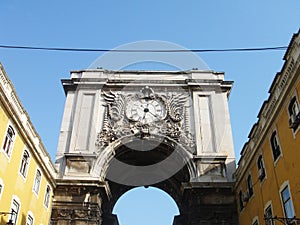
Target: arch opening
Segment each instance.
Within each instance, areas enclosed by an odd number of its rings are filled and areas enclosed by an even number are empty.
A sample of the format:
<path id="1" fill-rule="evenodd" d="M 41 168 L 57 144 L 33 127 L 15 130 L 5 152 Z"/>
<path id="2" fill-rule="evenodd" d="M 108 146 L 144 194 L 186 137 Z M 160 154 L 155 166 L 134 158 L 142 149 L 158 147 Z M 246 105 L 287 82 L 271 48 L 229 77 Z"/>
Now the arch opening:
<path id="1" fill-rule="evenodd" d="M 103 202 L 103 212 L 104 224 L 118 224 L 118 215 L 114 215 L 113 212 L 117 212 L 114 208 L 117 202 L 123 195 L 129 191 L 145 187 L 150 187 L 155 188 L 163 192 L 172 199 L 177 208 L 176 215 L 174 213 L 166 224 L 170 224 L 177 223 L 185 213 L 187 206 L 184 200 L 184 185 L 189 182 L 194 178 L 196 169 L 193 163 L 193 154 L 175 141 L 167 137 L 158 137 L 153 135 L 146 138 L 139 138 L 125 137 L 121 139 L 112 146 L 105 149 L 107 158 L 102 167 L 106 169 L 102 171 L 103 177 L 108 183 L 110 196 L 107 200 Z M 99 156 L 98 160 L 105 158 Z M 162 209 L 161 214 L 166 214 Z M 161 223 L 150 223 L 153 224 L 163 224 Z M 98 161 L 99 165 L 101 165 L 101 161 Z M 125 164 L 125 167 L 121 167 Z M 145 224 L 144 222 L 139 224 Z"/>
<path id="2" fill-rule="evenodd" d="M 99 156 L 95 165 L 94 173 L 97 173 L 97 167 L 102 169 L 100 173 L 102 178 L 124 185 L 131 186 L 148 186 L 162 182 L 169 179 L 184 168 L 185 168 L 187 173 L 186 175 L 189 179 L 193 179 L 196 175 L 196 169 L 193 160 L 193 154 L 175 141 L 167 137 L 157 137 L 153 135 L 153 136 L 144 139 L 133 137 L 126 137 L 121 139 L 112 146 L 110 146 Z M 184 182 L 190 181 L 185 179 L 184 178 Z"/>
<path id="3" fill-rule="evenodd" d="M 165 225 L 172 225 L 175 216 L 179 215 L 179 209 L 176 203 L 172 197 L 164 191 L 158 188 L 154 187 L 145 188 L 143 187 L 138 187 L 130 190 L 124 193 L 117 201 L 113 209 L 113 214 L 116 214 L 120 225 L 141 225 L 139 224 L 148 225 L 158 224 Z"/>

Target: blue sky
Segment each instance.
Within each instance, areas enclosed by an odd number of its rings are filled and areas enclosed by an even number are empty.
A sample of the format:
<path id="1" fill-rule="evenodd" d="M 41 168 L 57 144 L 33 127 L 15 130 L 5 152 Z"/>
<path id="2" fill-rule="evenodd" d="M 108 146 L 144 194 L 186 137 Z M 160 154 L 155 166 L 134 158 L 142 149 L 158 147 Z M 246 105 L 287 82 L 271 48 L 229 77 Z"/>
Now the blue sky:
<path id="1" fill-rule="evenodd" d="M 191 0 L 187 1 L 167 0 L 160 1 L 156 0 L 148 1 L 138 0 L 112 1 L 88 0 L 41 1 L 0 0 L 0 19 L 1 23 L 0 40 L 0 45 L 20 45 L 44 47 L 88 48 L 111 49 L 121 45 L 137 41 L 150 40 L 169 41 L 190 49 L 212 49 L 258 47 L 284 46 L 288 45 L 293 33 L 298 32 L 300 19 L 300 0 L 292 0 L 282 1 L 276 0 L 254 1 L 235 0 L 229 1 L 215 0 L 209 1 Z M 0 60 L 13 83 L 22 102 L 30 116 L 46 147 L 53 159 L 55 155 L 65 97 L 61 84 L 60 79 L 69 77 L 69 70 L 85 69 L 102 53 L 80 52 L 60 52 L 0 49 Z M 270 51 L 266 52 L 203 53 L 198 54 L 208 65 L 214 71 L 224 71 L 226 80 L 233 80 L 234 84 L 229 103 L 236 156 L 238 157 L 243 144 L 247 141 L 247 137 L 263 102 L 268 96 L 268 90 L 275 75 L 281 68 L 284 51 Z"/>

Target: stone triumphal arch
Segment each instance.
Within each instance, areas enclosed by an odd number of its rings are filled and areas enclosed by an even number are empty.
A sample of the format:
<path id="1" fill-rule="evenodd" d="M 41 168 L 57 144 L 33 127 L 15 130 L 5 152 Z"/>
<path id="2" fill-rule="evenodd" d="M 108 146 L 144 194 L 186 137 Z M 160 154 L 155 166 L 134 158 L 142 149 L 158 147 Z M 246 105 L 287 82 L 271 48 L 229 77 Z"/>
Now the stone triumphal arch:
<path id="1" fill-rule="evenodd" d="M 100 69 L 71 71 L 71 78 L 62 81 L 66 96 L 66 101 L 56 158 L 56 166 L 59 172 L 55 193 L 51 220 L 53 224 L 98 224 L 111 225 L 118 224 L 117 215 L 112 214 L 113 207 L 122 194 L 137 186 L 151 186 L 159 188 L 168 193 L 178 205 L 180 214 L 174 218 L 173 224 L 179 225 L 206 224 L 237 224 L 235 203 L 233 191 L 233 174 L 235 170 L 235 162 L 228 106 L 228 98 L 233 83 L 224 79 L 224 73 L 197 70 L 183 71 L 111 71 Z"/>

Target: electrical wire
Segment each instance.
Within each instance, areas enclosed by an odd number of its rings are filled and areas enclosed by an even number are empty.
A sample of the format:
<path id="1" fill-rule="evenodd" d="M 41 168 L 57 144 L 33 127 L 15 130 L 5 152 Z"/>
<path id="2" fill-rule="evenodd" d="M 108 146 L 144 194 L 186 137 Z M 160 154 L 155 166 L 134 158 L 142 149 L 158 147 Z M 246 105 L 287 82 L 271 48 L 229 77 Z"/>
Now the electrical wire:
<path id="1" fill-rule="evenodd" d="M 112 50 L 106 49 L 101 49 L 79 48 L 70 48 L 48 47 L 41 47 L 27 46 L 5 45 L 0 45 L 0 48 L 11 49 L 35 50 L 52 51 L 61 51 L 82 52 L 119 52 L 138 53 L 143 52 L 148 53 L 146 52 L 157 53 L 171 53 L 192 52 L 235 52 L 256 51 L 260 51 L 285 50 L 289 47 L 286 46 L 268 47 L 243 48 L 239 48 L 219 49 L 175 49 L 171 50 L 165 49 L 159 50 L 153 49 L 110 49 Z"/>

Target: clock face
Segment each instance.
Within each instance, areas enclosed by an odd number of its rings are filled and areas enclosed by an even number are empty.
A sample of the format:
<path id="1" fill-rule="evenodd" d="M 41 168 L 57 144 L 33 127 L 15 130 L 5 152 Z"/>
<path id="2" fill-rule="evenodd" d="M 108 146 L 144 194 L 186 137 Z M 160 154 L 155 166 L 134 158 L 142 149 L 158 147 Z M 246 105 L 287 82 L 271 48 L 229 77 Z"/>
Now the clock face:
<path id="1" fill-rule="evenodd" d="M 144 124 L 148 124 L 154 122 L 159 121 L 165 118 L 166 116 L 166 110 L 165 108 L 162 100 L 157 98 L 153 99 L 141 98 L 143 99 L 138 99 L 134 101 L 129 102 L 128 108 L 127 109 L 127 113 L 126 113 L 128 118 L 133 121 L 138 121 Z"/>

